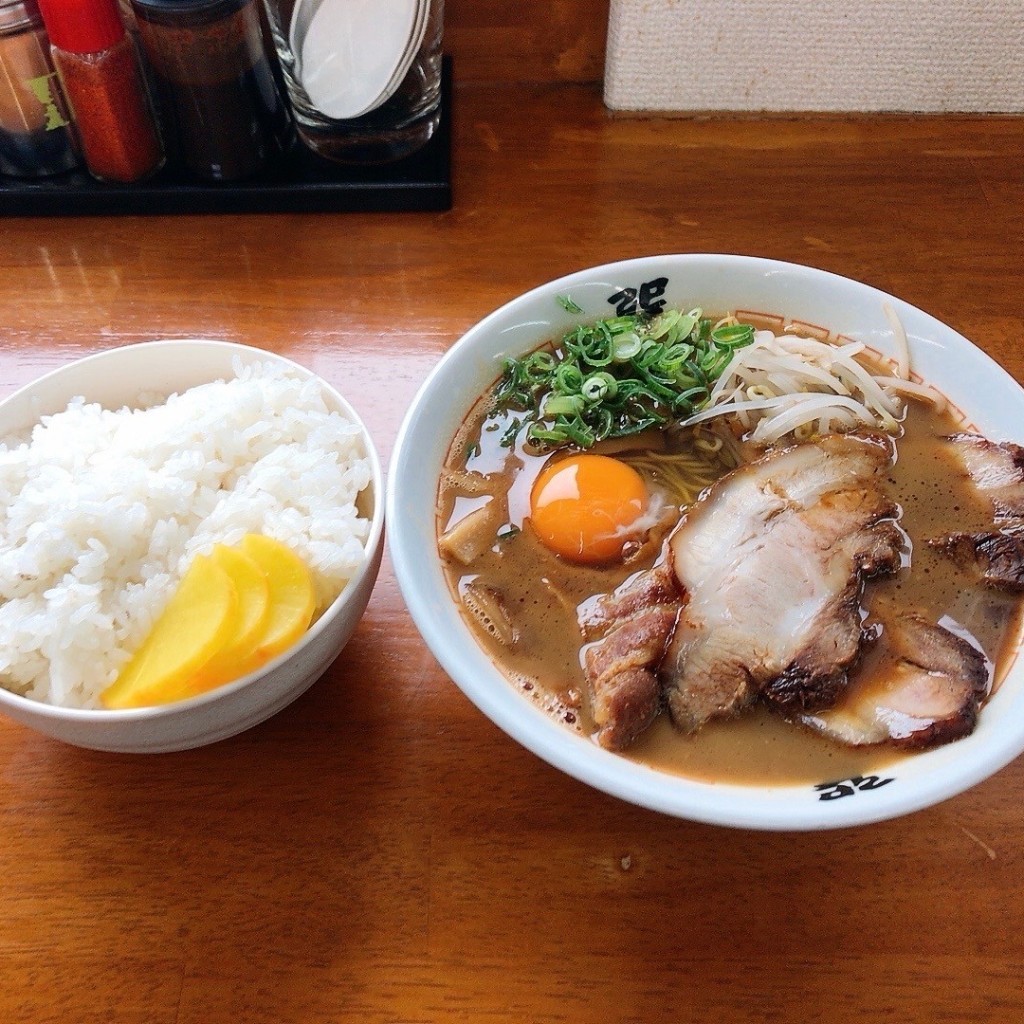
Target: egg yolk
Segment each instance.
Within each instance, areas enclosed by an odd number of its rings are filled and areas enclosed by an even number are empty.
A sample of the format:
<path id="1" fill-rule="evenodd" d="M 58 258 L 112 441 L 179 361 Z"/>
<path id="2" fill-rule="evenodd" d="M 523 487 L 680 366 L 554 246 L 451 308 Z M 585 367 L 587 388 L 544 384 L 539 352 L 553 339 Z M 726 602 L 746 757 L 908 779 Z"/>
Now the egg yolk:
<path id="1" fill-rule="evenodd" d="M 575 562 L 594 563 L 618 559 L 631 535 L 630 529 L 644 513 L 649 496 L 642 478 L 633 468 L 613 458 L 598 455 L 582 454 L 551 463 L 540 472 L 532 488 L 530 501 L 532 526 L 545 546 L 565 558 Z"/>

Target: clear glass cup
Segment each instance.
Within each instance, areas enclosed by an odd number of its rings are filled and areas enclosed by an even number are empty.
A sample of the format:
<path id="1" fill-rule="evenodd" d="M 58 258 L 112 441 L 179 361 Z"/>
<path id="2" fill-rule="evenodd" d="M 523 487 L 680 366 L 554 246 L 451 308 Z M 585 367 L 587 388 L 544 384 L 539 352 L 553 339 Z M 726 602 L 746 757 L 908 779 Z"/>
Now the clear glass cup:
<path id="1" fill-rule="evenodd" d="M 297 3 L 306 5 L 306 18 L 317 16 L 320 5 L 329 0 L 263 0 L 269 26 L 299 136 L 310 149 L 324 158 L 341 163 L 387 163 L 409 155 L 427 143 L 434 134 L 440 118 L 441 68 L 444 0 L 430 0 L 422 39 L 406 73 L 391 95 L 378 105 L 358 116 L 342 118 L 328 116 L 316 107 L 302 81 L 302 40 L 298 39 L 300 54 L 294 53 L 291 41 L 293 13 Z M 336 53 L 338 73 L 344 73 L 340 55 Z M 377 0 L 378 8 L 386 5 L 390 0 Z"/>

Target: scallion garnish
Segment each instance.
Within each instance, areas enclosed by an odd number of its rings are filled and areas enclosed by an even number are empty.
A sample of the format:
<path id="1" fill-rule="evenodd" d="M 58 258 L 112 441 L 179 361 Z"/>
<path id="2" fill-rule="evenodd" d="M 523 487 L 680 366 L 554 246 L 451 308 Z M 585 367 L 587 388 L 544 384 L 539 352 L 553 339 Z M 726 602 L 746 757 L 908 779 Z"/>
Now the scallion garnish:
<path id="1" fill-rule="evenodd" d="M 687 312 L 669 308 L 653 318 L 645 314 L 612 317 L 571 329 L 553 349 L 540 349 L 519 359 L 508 359 L 496 391 L 497 409 L 523 414 L 511 419 L 501 443 L 510 447 L 525 427 L 529 442 L 546 447 L 570 445 L 586 449 L 602 439 L 627 436 L 692 414 L 704 405 L 715 382 L 731 361 L 734 351 L 752 343 L 755 329 L 749 324 L 733 323 L 716 326 L 697 308 Z M 559 297 L 559 303 L 570 312 L 582 312 L 568 297 Z"/>

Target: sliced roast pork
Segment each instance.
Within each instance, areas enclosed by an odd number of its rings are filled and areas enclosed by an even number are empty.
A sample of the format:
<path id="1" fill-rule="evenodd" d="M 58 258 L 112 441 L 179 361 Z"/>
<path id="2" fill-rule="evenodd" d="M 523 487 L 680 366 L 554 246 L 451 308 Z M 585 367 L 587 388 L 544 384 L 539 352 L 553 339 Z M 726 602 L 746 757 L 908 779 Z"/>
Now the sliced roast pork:
<path id="1" fill-rule="evenodd" d="M 930 546 L 948 555 L 964 567 L 976 569 L 983 581 L 990 586 L 1012 592 L 1024 592 L 1024 524 L 1015 524 L 980 532 L 955 532 L 943 537 L 929 540 Z"/>
<path id="2" fill-rule="evenodd" d="M 870 671 L 860 672 L 832 709 L 800 715 L 802 722 L 844 744 L 861 745 L 889 742 L 906 748 L 919 749 L 957 739 L 973 731 L 981 703 L 990 685 L 990 667 L 983 654 L 967 641 L 939 625 L 932 624 L 914 615 L 904 615 L 885 625 L 879 643 L 881 648 Z"/>
<path id="3" fill-rule="evenodd" d="M 992 528 L 975 532 L 960 531 L 928 540 L 929 545 L 949 556 L 966 568 L 976 569 L 984 582 L 993 587 L 1014 592 L 1024 591 L 1024 447 L 1010 442 L 997 443 L 975 434 L 960 433 L 948 437 L 948 443 L 980 496 L 990 503 L 993 519 Z"/>
<path id="4" fill-rule="evenodd" d="M 1024 518 L 1024 447 L 1010 442 L 996 443 L 973 433 L 957 433 L 948 438 L 951 449 L 981 495 L 991 502 L 995 519 L 1000 520 Z"/>
<path id="5" fill-rule="evenodd" d="M 887 438 L 834 435 L 777 451 L 725 475 L 688 513 L 668 540 L 668 562 L 687 597 L 659 668 L 674 725 L 690 734 L 712 718 L 735 714 L 760 694 L 792 716 L 833 703 L 863 643 L 860 601 L 865 577 L 897 569 L 905 540 L 895 521 L 897 510 L 881 486 L 894 453 Z"/>
<path id="6" fill-rule="evenodd" d="M 678 615 L 681 597 L 670 568 L 663 565 L 638 574 L 612 594 L 604 596 L 582 617 L 580 624 L 585 639 L 600 637 L 584 649 L 584 670 L 590 689 L 598 742 L 609 749 L 624 749 L 651 725 L 661 708 L 661 689 L 655 673 Z"/>

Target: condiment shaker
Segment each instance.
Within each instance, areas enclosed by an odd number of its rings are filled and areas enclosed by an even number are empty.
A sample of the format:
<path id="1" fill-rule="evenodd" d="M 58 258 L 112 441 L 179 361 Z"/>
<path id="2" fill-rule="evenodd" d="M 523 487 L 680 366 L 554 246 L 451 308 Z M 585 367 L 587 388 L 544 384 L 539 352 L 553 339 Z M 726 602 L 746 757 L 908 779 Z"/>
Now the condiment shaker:
<path id="1" fill-rule="evenodd" d="M 0 0 L 0 174 L 29 177 L 61 173 L 77 167 L 79 161 L 69 113 L 50 55 L 49 41 L 43 26 L 35 0 Z"/>
<path id="2" fill-rule="evenodd" d="M 286 104 L 279 93 L 267 54 L 259 11 L 254 0 L 132 0 L 142 45 L 157 82 L 162 115 L 169 126 L 180 159 L 187 169 L 200 178 L 229 181 L 254 175 L 284 150 L 293 133 Z"/>
<path id="3" fill-rule="evenodd" d="M 126 33 L 115 0 L 40 0 L 41 12 L 50 37 L 52 55 L 73 112 L 89 173 L 102 180 L 127 183 L 143 179 L 162 167 L 164 157 L 132 40 Z"/>

